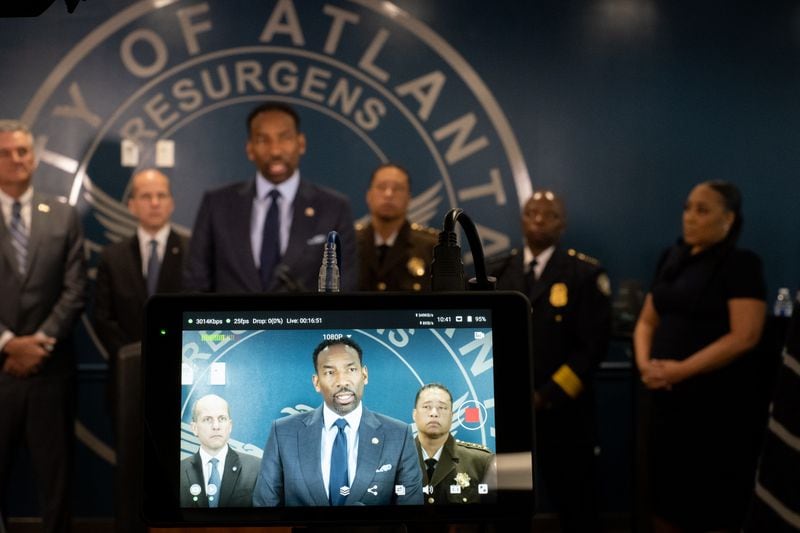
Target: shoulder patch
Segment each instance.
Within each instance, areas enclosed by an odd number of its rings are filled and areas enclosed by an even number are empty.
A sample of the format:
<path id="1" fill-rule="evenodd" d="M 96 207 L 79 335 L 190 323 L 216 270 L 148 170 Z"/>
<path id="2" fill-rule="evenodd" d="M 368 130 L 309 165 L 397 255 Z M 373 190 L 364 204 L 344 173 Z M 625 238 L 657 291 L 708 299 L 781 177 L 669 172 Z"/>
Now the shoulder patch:
<path id="1" fill-rule="evenodd" d="M 580 260 L 588 263 L 594 265 L 599 265 L 599 260 L 595 258 L 582 253 L 572 249 L 567 250 L 568 255 L 575 257 Z"/>
<path id="2" fill-rule="evenodd" d="M 420 232 L 436 236 L 438 236 L 439 231 L 433 228 L 425 226 L 421 224 L 417 223 L 411 223 L 410 226 L 413 231 Z"/>
<path id="3" fill-rule="evenodd" d="M 492 453 L 490 449 L 483 445 L 471 442 L 463 441 L 456 439 L 456 444 L 463 447 L 476 450 L 482 451 L 488 453 Z"/>

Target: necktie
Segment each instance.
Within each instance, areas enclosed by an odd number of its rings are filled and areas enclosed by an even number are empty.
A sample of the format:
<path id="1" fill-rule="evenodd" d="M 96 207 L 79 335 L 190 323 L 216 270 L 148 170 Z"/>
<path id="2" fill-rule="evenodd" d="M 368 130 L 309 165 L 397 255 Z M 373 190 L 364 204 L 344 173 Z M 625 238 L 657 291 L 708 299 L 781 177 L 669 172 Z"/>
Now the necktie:
<path id="1" fill-rule="evenodd" d="M 433 477 L 435 469 L 437 462 L 437 460 L 433 458 L 430 458 L 425 460 L 428 482 L 430 483 Z"/>
<path id="2" fill-rule="evenodd" d="M 218 507 L 219 501 L 219 490 L 221 483 L 219 472 L 217 466 L 219 461 L 217 458 L 213 458 L 208 461 L 211 465 L 211 472 L 209 478 L 208 486 L 207 490 L 208 502 L 209 507 Z"/>
<path id="3" fill-rule="evenodd" d="M 389 245 L 384 244 L 377 246 L 377 251 L 378 265 L 382 265 L 385 259 L 387 254 L 390 247 Z"/>
<path id="4" fill-rule="evenodd" d="M 329 492 L 331 505 L 343 505 L 350 491 L 349 487 L 347 438 L 345 432 L 347 422 L 343 417 L 335 421 L 338 431 L 332 448 L 329 484 Z"/>
<path id="5" fill-rule="evenodd" d="M 21 215 L 21 202 L 15 201 L 12 207 L 12 215 L 10 229 L 12 247 L 14 248 L 18 264 L 18 272 L 23 276 L 26 270 L 27 256 L 28 236 Z"/>
<path id="6" fill-rule="evenodd" d="M 157 250 L 158 244 L 157 240 L 153 239 L 149 241 L 150 247 L 150 252 L 148 260 L 147 273 L 147 285 L 148 295 L 152 295 L 156 292 L 157 288 L 160 269 L 160 263 Z"/>
<path id="7" fill-rule="evenodd" d="M 262 243 L 260 255 L 260 266 L 259 270 L 262 288 L 266 292 L 270 286 L 273 270 L 280 260 L 280 212 L 278 202 L 281 195 L 277 189 L 273 189 L 268 195 L 272 200 L 265 218 L 262 236 Z"/>
<path id="8" fill-rule="evenodd" d="M 536 267 L 538 266 L 538 261 L 534 258 L 531 262 L 529 266 L 529 271 L 531 278 L 532 281 L 536 281 L 538 278 L 536 271 Z"/>

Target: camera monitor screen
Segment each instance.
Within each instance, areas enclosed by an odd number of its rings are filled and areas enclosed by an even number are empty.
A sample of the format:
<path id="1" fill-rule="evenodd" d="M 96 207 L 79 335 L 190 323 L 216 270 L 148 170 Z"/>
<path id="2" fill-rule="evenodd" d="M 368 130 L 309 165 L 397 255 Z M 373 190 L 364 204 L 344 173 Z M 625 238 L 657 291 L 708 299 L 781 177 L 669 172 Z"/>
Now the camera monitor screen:
<path id="1" fill-rule="evenodd" d="M 161 296 L 148 303 L 144 349 L 144 514 L 151 523 L 210 524 L 252 524 L 348 521 L 482 520 L 493 515 L 531 509 L 533 500 L 530 450 L 532 446 L 531 381 L 528 300 L 516 293 L 456 293 L 419 295 L 331 294 L 248 296 Z"/>

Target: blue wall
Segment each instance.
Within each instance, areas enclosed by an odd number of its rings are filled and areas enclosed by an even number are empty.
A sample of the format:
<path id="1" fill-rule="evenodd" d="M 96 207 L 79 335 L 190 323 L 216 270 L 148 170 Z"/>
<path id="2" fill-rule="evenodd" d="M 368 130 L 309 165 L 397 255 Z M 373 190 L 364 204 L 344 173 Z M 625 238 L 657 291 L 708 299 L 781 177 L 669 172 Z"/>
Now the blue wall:
<path id="1" fill-rule="evenodd" d="M 68 16 L 60 0 L 38 19 L 0 19 L 0 117 L 25 117 L 46 141 L 36 182 L 39 188 L 67 197 L 83 211 L 91 261 L 101 246 L 132 229 L 121 202 L 132 169 L 119 166 L 119 143 L 127 124 L 141 118 L 157 136 L 141 139 L 143 164 L 152 160 L 153 143 L 160 135 L 176 140 L 176 167 L 168 170 L 175 185 L 177 223 L 190 229 L 202 190 L 253 175 L 244 155 L 244 116 L 254 103 L 268 96 L 286 99 L 301 109 L 310 147 L 302 165 L 304 176 L 350 195 L 357 218 L 366 214 L 363 192 L 370 168 L 386 158 L 408 165 L 414 177 L 414 219 L 437 227 L 448 207 L 461 206 L 481 225 L 490 254 L 521 244 L 516 208 L 532 188 L 551 187 L 565 196 L 570 217 L 565 243 L 602 260 L 614 283 L 633 277 L 647 284 L 660 250 L 679 236 L 681 206 L 693 183 L 716 177 L 738 183 L 745 197 L 745 227 L 741 243 L 762 256 L 771 295 L 781 286 L 796 288 L 799 263 L 796 172 L 800 165 L 797 137 L 800 126 L 800 10 L 795 2 L 676 2 L 637 0 L 486 2 L 397 0 L 395 10 L 373 0 L 285 1 L 230 0 L 142 2 L 88 0 Z M 180 79 L 192 89 L 201 88 L 203 70 L 219 88 L 219 67 L 231 77 L 232 87 L 218 99 L 201 90 L 202 104 L 174 96 Z M 435 104 L 428 110 L 405 84 L 436 72 L 445 80 Z M 311 85 L 283 90 L 268 79 L 268 71 L 285 60 Z M 99 441 L 108 442 L 107 422 L 82 407 L 83 422 Z M 235 71 L 259 65 L 264 91 L 251 84 L 237 87 Z M 330 98 L 340 80 L 359 101 L 349 113 Z M 102 369 L 104 358 L 87 338 L 82 355 L 83 370 Z M 329 48 L 336 9 L 358 16 L 345 20 L 334 50 Z M 378 125 L 368 123 L 374 108 L 366 102 L 387 104 Z M 457 143 L 459 125 L 466 138 Z"/>

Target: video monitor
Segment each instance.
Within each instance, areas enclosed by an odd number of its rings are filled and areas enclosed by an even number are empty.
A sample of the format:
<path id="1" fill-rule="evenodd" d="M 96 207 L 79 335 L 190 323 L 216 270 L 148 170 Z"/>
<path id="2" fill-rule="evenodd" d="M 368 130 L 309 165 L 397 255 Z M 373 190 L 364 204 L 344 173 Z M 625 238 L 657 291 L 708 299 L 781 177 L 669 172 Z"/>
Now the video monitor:
<path id="1" fill-rule="evenodd" d="M 530 306 L 524 295 L 510 292 L 422 294 L 329 294 L 237 296 L 207 295 L 156 296 L 147 305 L 143 358 L 145 442 L 143 460 L 143 512 L 151 525 L 244 525 L 442 521 L 482 521 L 532 512 L 534 499 L 532 466 L 533 416 L 531 407 Z"/>

